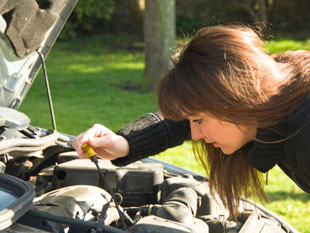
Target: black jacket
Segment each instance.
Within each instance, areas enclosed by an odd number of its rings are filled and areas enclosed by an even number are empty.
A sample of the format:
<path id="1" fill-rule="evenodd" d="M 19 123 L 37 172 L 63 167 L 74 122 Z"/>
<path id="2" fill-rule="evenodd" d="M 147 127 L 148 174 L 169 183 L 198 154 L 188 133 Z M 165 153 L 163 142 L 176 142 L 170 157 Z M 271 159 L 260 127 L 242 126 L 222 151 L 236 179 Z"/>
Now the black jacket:
<path id="1" fill-rule="evenodd" d="M 310 194 L 310 126 L 309 122 L 310 116 L 310 99 L 308 98 L 294 113 L 289 115 L 280 123 L 272 127 L 262 129 L 258 128 L 256 137 L 262 142 L 255 141 L 248 156 L 251 163 L 256 169 L 264 173 L 268 171 L 277 164 L 298 186 L 306 192 Z M 158 113 L 150 113 L 143 116 L 136 121 L 126 126 L 117 133 L 123 136 L 128 140 L 130 147 L 130 151 L 128 156 L 114 160 L 112 163 L 118 166 L 122 166 L 146 157 L 157 154 L 167 149 L 181 144 L 186 140 L 191 140 L 189 122 L 187 121 L 178 122 L 169 120 L 164 118 Z M 273 142 L 280 141 L 277 143 Z"/>
<path id="2" fill-rule="evenodd" d="M 310 118 L 310 98 L 308 98 L 296 111 L 288 116 L 281 122 L 278 125 L 264 129 L 257 129 L 257 139 L 267 142 L 281 141 L 278 143 L 261 143 L 256 141 L 248 156 L 251 163 L 256 169 L 262 172 L 266 172 L 277 165 L 302 189 L 306 192 L 310 194 L 310 126 L 309 122 Z"/>

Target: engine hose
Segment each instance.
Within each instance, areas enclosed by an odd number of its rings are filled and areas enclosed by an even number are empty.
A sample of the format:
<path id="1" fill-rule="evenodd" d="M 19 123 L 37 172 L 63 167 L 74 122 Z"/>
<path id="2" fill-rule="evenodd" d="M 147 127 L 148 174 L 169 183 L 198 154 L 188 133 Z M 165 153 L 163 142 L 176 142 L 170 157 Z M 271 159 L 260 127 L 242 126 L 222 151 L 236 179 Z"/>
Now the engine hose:
<path id="1" fill-rule="evenodd" d="M 33 151 L 44 148 L 55 143 L 59 137 L 59 133 L 55 131 L 54 132 L 46 136 L 36 139 L 10 139 L 0 142 L 0 153 L 7 153 L 13 151 Z"/>
<path id="2" fill-rule="evenodd" d="M 37 219 L 50 221 L 59 223 L 72 226 L 86 226 L 92 229 L 96 229 L 97 228 L 97 224 L 96 222 L 84 221 L 79 219 L 75 219 L 64 217 L 53 215 L 49 213 L 42 211 L 34 210 L 30 210 L 25 214 L 32 217 L 33 217 Z M 127 232 L 117 228 L 105 225 L 102 227 L 103 231 L 101 232 L 110 233 L 129 233 Z"/>
<path id="3" fill-rule="evenodd" d="M 196 215 L 197 209 L 197 203 L 198 197 L 196 192 L 192 188 L 186 187 L 182 187 L 170 193 L 166 199 L 163 204 L 150 205 L 142 206 L 141 209 L 141 213 L 145 215 L 153 215 L 167 219 L 185 224 L 194 224 L 194 219 Z"/>

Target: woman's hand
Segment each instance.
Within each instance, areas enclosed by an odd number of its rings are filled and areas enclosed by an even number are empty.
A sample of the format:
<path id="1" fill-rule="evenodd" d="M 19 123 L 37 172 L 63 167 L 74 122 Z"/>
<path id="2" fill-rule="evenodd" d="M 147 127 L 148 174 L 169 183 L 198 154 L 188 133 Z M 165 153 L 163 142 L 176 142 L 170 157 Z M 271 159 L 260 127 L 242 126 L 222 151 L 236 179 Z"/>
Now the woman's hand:
<path id="1" fill-rule="evenodd" d="M 129 152 L 129 146 L 128 142 L 125 138 L 121 136 L 116 134 L 109 129 L 102 125 L 98 124 L 94 124 L 92 127 L 85 132 L 75 137 L 73 142 L 73 146 L 79 155 L 86 157 L 85 153 L 81 147 L 83 144 L 88 143 L 94 150 L 98 156 L 104 159 L 111 160 L 121 157 L 125 157 Z"/>

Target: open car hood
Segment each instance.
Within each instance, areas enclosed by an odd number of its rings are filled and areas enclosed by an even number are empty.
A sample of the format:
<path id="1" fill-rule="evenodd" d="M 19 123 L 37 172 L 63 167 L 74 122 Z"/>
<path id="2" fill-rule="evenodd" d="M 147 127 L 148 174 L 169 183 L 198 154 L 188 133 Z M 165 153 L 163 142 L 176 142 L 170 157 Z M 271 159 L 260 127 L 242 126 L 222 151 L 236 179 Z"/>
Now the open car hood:
<path id="1" fill-rule="evenodd" d="M 2 0 L 0 3 L 0 106 L 18 109 L 21 103 L 25 97 L 41 66 L 42 62 L 49 52 L 75 5 L 78 0 L 46 0 L 42 1 L 38 0 Z M 42 54 L 42 60 L 39 54 Z"/>

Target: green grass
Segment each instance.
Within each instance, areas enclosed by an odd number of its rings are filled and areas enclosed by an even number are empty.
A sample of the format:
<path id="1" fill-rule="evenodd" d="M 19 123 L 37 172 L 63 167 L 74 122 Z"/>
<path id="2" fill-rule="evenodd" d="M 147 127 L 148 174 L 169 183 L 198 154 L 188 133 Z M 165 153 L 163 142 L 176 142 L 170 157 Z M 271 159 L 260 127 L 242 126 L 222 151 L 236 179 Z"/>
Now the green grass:
<path id="1" fill-rule="evenodd" d="M 86 41 L 80 40 L 65 43 L 65 42 L 56 43 L 53 49 L 50 53 L 46 61 L 47 70 L 51 89 L 57 126 L 58 131 L 62 131 L 75 135 L 89 128 L 93 123 L 98 122 L 109 126 L 111 129 L 116 130 L 143 113 L 155 110 L 152 92 L 143 92 L 144 80 L 144 56 L 142 51 L 137 51 L 129 52 L 126 50 L 118 48 L 112 51 L 106 46 L 103 38 L 92 38 Z M 32 120 L 32 124 L 50 128 L 51 124 L 48 108 L 48 104 L 44 87 L 44 80 L 41 71 L 38 75 L 21 108 Z"/>
<path id="2" fill-rule="evenodd" d="M 284 39 L 274 40 L 269 40 L 264 43 L 264 46 L 263 46 L 266 52 L 271 54 L 274 53 L 278 53 L 283 52 L 289 50 L 310 50 L 310 39 L 300 40 L 289 39 L 283 38 Z"/>
<path id="3" fill-rule="evenodd" d="M 58 131 L 76 135 L 86 130 L 94 123 L 101 123 L 115 131 L 145 113 L 156 111 L 154 93 L 142 91 L 145 84 L 144 77 L 144 55 L 142 50 L 132 49 L 133 39 L 125 36 L 118 36 L 108 35 L 104 37 L 95 37 L 67 42 L 57 42 L 48 57 L 46 62 L 53 101 Z M 270 201 L 265 206 L 280 216 L 303 233 L 310 233 L 309 221 L 310 211 L 310 195 L 303 192 L 278 169 L 274 168 L 269 174 L 269 185 L 265 188 Z M 40 71 L 26 99 L 19 110 L 25 112 L 32 120 L 31 124 L 46 128 L 51 128 L 51 123 L 42 73 Z M 202 167 L 196 162 L 191 150 L 191 143 L 186 143 L 181 146 L 170 149 L 156 156 L 160 159 L 186 168 L 204 174 Z M 282 52 L 289 49 L 293 50 L 304 49 L 310 50 L 310 40 L 298 40 L 282 38 L 278 40 L 270 40 L 263 45 L 268 53 Z"/>

